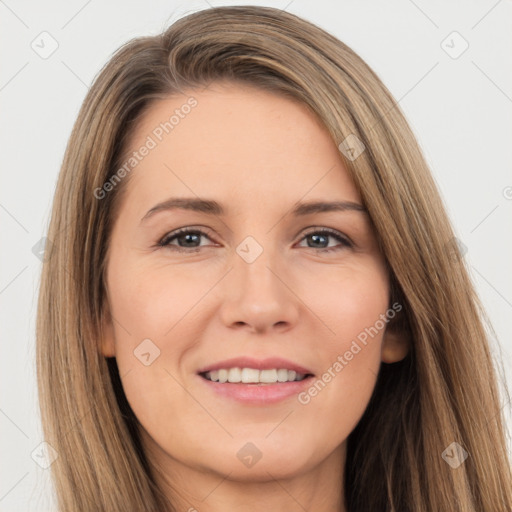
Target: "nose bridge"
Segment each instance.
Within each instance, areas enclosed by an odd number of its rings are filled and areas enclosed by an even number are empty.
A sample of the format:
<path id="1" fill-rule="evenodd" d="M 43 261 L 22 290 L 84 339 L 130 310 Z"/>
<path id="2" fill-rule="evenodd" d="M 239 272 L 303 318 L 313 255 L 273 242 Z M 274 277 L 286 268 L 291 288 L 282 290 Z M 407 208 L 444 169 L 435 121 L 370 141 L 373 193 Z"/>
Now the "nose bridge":
<path id="1" fill-rule="evenodd" d="M 284 261 L 278 247 L 273 247 L 269 237 L 260 236 L 260 241 L 253 236 L 246 237 L 235 249 L 233 256 L 232 270 L 229 274 L 226 286 L 226 293 L 223 308 L 223 319 L 226 324 L 248 324 L 259 330 L 270 328 L 274 325 L 283 323 L 290 324 L 295 322 L 298 316 L 297 303 L 293 295 L 286 285 L 288 273 L 284 270 Z"/>
<path id="2" fill-rule="evenodd" d="M 265 301 L 274 300 L 283 295 L 283 284 L 276 276 L 279 272 L 282 260 L 276 248 L 271 245 L 270 237 L 264 237 L 260 236 L 258 241 L 254 236 L 247 236 L 236 248 L 234 258 L 234 277 L 239 284 L 240 297 L 245 296 L 253 295 L 253 299 L 265 296 Z"/>
<path id="3" fill-rule="evenodd" d="M 253 290 L 260 288 L 262 292 L 269 287 L 275 287 L 276 275 L 269 270 L 280 267 L 279 258 L 276 249 L 272 247 L 269 239 L 265 239 L 263 243 L 258 242 L 254 237 L 250 236 L 244 239 L 236 248 L 236 255 L 234 264 L 239 278 Z"/>

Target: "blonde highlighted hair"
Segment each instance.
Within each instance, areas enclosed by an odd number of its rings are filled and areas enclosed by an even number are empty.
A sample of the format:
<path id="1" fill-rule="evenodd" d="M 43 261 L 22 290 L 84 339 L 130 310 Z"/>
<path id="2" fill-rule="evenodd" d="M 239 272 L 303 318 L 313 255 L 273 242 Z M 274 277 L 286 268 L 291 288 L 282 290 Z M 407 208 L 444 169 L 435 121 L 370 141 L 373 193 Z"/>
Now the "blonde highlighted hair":
<path id="1" fill-rule="evenodd" d="M 361 420 L 348 439 L 344 497 L 349 512 L 495 512 L 512 510 L 511 471 L 496 372 L 490 352 L 485 317 L 453 238 L 454 234 L 420 148 L 395 100 L 374 72 L 348 46 L 320 28 L 292 14 L 268 7 L 214 7 L 183 17 L 159 35 L 134 39 L 119 49 L 98 75 L 85 99 L 69 140 L 56 189 L 48 234 L 51 250 L 43 266 L 37 317 L 37 373 L 41 414 L 45 438 L 59 453 L 51 468 L 59 510 L 87 512 L 139 510 L 154 511 L 174 510 L 157 484 L 138 437 L 136 420 L 125 397 L 114 358 L 105 358 L 100 354 L 101 322 L 106 299 L 105 264 L 111 228 L 129 177 L 99 200 L 94 193 L 118 171 L 127 141 L 141 115 L 155 99 L 203 87 L 219 79 L 246 83 L 300 101 L 317 115 L 337 145 L 353 134 L 366 146 L 359 158 L 344 160 L 369 213 L 390 272 L 393 299 L 404 305 L 402 318 L 389 328 L 406 331 L 412 343 L 408 356 L 399 363 L 382 365 L 373 395 Z M 470 455 L 458 468 L 452 468 L 441 455 L 455 441 Z"/>

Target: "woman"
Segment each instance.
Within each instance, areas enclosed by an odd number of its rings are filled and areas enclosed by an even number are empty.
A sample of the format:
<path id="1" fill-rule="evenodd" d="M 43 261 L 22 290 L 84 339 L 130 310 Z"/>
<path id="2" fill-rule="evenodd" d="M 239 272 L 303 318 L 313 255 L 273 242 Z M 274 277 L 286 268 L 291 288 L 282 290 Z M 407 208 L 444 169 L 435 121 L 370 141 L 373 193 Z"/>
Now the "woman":
<path id="1" fill-rule="evenodd" d="M 390 93 L 367 65 L 346 45 L 312 24 L 281 10 L 254 6 L 214 8 L 183 17 L 162 34 L 133 40 L 120 49 L 98 76 L 86 98 L 69 142 L 58 184 L 48 236 L 53 250 L 43 269 L 38 315 L 37 356 L 41 410 L 46 439 L 59 455 L 52 468 L 60 510 L 221 510 L 454 511 L 512 511 L 511 477 L 496 379 L 479 305 L 458 250 L 445 210 L 414 136 Z"/>

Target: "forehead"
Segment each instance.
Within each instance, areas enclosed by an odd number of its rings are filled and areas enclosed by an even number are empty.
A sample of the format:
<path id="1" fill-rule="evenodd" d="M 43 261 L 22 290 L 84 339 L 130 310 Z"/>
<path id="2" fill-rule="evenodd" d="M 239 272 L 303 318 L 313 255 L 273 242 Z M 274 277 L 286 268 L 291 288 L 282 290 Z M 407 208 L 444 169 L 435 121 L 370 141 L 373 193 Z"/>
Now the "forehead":
<path id="1" fill-rule="evenodd" d="M 239 201 L 256 207 L 281 201 L 294 202 L 301 199 L 360 200 L 337 147 L 320 120 L 303 104 L 279 95 L 250 86 L 226 83 L 215 83 L 206 89 L 194 90 L 154 101 L 140 119 L 130 139 L 126 154 L 126 158 L 145 147 L 149 147 L 133 168 L 128 194 L 140 196 L 144 201 L 176 194 L 217 197 L 223 202 L 228 196 L 231 203 Z"/>

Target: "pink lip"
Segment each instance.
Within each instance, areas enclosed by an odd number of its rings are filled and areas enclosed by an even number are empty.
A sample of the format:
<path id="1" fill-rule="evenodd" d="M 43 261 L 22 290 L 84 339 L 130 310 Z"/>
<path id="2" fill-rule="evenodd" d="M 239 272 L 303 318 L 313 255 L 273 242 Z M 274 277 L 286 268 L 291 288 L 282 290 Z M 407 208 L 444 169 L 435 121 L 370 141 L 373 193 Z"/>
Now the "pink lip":
<path id="1" fill-rule="evenodd" d="M 313 372 L 306 368 L 296 364 L 288 360 L 280 358 L 269 358 L 260 360 L 249 357 L 239 357 L 218 362 L 207 366 L 199 370 L 198 373 L 204 373 L 210 371 L 222 369 L 227 369 L 236 367 L 243 368 L 252 368 L 261 370 L 268 369 L 286 369 L 295 371 L 302 374 L 313 374 Z"/>
<path id="2" fill-rule="evenodd" d="M 311 376 L 299 381 L 295 381 L 282 383 L 268 384 L 223 383 L 210 381 L 200 376 L 201 381 L 213 391 L 220 395 L 236 400 L 245 404 L 260 405 L 267 405 L 279 402 L 285 399 L 298 394 L 309 386 L 313 377 Z"/>

